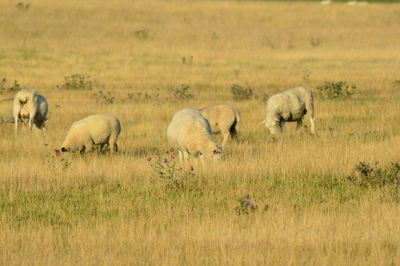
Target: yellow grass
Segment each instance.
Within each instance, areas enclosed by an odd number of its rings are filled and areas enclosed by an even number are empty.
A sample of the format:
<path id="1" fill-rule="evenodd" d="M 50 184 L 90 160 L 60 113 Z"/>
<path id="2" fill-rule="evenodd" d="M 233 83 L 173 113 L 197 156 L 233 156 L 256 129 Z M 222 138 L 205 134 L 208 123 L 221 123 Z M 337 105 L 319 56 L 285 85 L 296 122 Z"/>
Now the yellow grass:
<path id="1" fill-rule="evenodd" d="M 400 5 L 370 4 L 366 6 L 351 6 L 336 3 L 328 6 L 310 2 L 194 1 L 64 1 L 34 0 L 26 11 L 16 7 L 16 1 L 0 2 L 0 79 L 5 77 L 9 88 L 16 79 L 21 86 L 35 89 L 49 100 L 50 110 L 46 137 L 23 130 L 15 140 L 12 124 L 0 124 L 0 265 L 74 265 L 78 264 L 141 265 L 400 265 L 399 187 L 394 186 L 363 188 L 349 181 L 358 162 L 379 162 L 382 167 L 399 160 L 400 128 L 400 79 Z M 157 154 L 169 159 L 165 133 L 169 121 L 177 110 L 187 107 L 198 108 L 217 102 L 232 102 L 240 108 L 242 121 L 238 124 L 239 140 L 227 143 L 225 160 L 203 165 L 193 160 L 194 173 L 182 191 L 172 189 L 154 170 L 146 159 L 151 156 L 153 164 Z M 341 81 L 357 85 L 357 92 L 351 99 L 327 101 L 316 96 L 316 137 L 309 136 L 307 128 L 297 133 L 289 123 L 282 137 L 274 138 L 259 124 L 265 117 L 264 96 L 299 85 L 309 87 L 317 94 L 316 87 L 327 81 Z M 119 141 L 120 153 L 115 156 L 96 154 L 55 157 L 52 150 L 60 146 L 72 122 L 94 113 L 114 113 L 123 124 Z M 61 90 L 65 77 L 76 73 L 87 75 L 96 82 L 92 90 Z M 234 103 L 230 89 L 234 83 L 251 88 L 258 98 Z M 251 215 L 237 215 L 238 199 L 248 194 L 259 207 Z M 195 98 L 188 100 L 174 99 L 169 90 L 188 84 Z M 115 98 L 113 103 L 107 103 L 97 96 L 100 90 Z M 0 113 L 7 113 L 8 103 L 0 103 Z M 2 92 L 0 98 L 12 97 L 14 92 Z M 136 93 L 149 94 L 147 101 Z"/>

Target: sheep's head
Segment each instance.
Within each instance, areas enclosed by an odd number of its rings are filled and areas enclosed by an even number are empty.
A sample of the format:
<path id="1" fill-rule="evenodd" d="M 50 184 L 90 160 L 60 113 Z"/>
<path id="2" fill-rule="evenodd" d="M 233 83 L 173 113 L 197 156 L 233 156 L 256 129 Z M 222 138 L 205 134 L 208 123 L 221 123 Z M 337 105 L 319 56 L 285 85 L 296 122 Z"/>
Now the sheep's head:
<path id="1" fill-rule="evenodd" d="M 70 150 L 65 148 L 66 147 L 61 147 L 61 149 L 55 149 L 54 151 L 57 156 L 61 155 L 62 153 L 67 152 Z"/>
<path id="2" fill-rule="evenodd" d="M 280 129 L 279 121 L 276 119 L 271 118 L 267 118 L 265 121 L 265 127 L 267 127 L 272 135 L 276 135 L 275 134 L 280 132 L 281 128 Z"/>

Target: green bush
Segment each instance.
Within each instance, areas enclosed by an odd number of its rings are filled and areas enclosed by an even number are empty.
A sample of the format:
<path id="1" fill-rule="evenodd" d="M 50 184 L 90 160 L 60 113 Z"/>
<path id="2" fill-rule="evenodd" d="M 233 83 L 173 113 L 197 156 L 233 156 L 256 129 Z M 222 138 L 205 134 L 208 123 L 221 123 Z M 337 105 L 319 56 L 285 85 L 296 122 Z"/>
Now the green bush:
<path id="1" fill-rule="evenodd" d="M 6 92 L 16 92 L 24 88 L 15 80 L 13 85 L 7 85 L 7 81 L 6 78 L 3 78 L 0 82 L 0 94 Z"/>
<path id="2" fill-rule="evenodd" d="M 245 87 L 235 84 L 231 86 L 231 91 L 233 95 L 234 100 L 238 101 L 247 100 L 248 100 L 254 97 L 255 96 L 252 89 L 249 87 Z"/>
<path id="3" fill-rule="evenodd" d="M 337 82 L 326 82 L 322 85 L 317 87 L 320 96 L 325 99 L 331 99 L 346 98 L 350 97 L 355 93 L 356 87 L 355 85 L 348 85 L 346 81 L 341 81 Z"/>
<path id="4" fill-rule="evenodd" d="M 355 170 L 356 174 L 348 178 L 354 183 L 362 187 L 381 187 L 393 185 L 400 185 L 400 163 L 392 163 L 386 167 L 380 167 L 378 162 L 372 164 L 365 162 L 361 162 L 355 166 Z"/>
<path id="5" fill-rule="evenodd" d="M 170 88 L 169 90 L 169 94 L 176 100 L 188 100 L 194 98 L 194 95 L 190 93 L 189 92 L 190 86 L 188 85 L 182 84 L 180 87 L 176 88 Z"/>
<path id="6" fill-rule="evenodd" d="M 66 76 L 64 78 L 64 84 L 60 86 L 61 89 L 70 90 L 92 90 L 95 84 L 95 81 L 91 80 L 90 77 L 91 76 L 78 74 L 72 74 L 74 75 Z"/>

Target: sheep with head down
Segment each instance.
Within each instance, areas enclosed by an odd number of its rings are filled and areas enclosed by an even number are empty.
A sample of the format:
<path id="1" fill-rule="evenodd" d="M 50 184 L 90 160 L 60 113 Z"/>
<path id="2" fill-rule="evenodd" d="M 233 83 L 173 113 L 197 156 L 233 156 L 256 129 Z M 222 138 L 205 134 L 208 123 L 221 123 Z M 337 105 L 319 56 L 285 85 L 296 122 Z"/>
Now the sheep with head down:
<path id="1" fill-rule="evenodd" d="M 19 120 L 28 120 L 29 129 L 32 130 L 33 124 L 38 129 L 45 131 L 45 122 L 47 119 L 48 108 L 48 104 L 46 98 L 35 91 L 30 89 L 23 89 L 18 91 L 13 101 L 13 112 L 15 127 L 15 134 L 17 134 L 18 128 L 18 124 Z"/>
<path id="2" fill-rule="evenodd" d="M 225 147 L 230 135 L 233 139 L 237 137 L 237 133 L 236 128 L 237 124 L 240 120 L 240 116 L 238 108 L 230 104 L 224 103 L 222 104 L 217 104 L 211 105 L 207 107 L 199 109 L 199 111 L 203 117 L 207 119 L 210 125 L 212 133 L 217 133 L 221 132 L 223 136 L 222 146 Z"/>
<path id="3" fill-rule="evenodd" d="M 311 128 L 311 133 L 315 135 L 314 114 L 314 105 L 313 94 L 309 89 L 302 87 L 297 87 L 273 95 L 267 100 L 266 116 L 265 120 L 260 124 L 264 124 L 270 131 L 272 135 L 278 132 L 282 133 L 285 122 L 297 122 L 297 130 L 301 127 L 303 118 L 307 113 L 309 116 Z"/>
<path id="4" fill-rule="evenodd" d="M 103 150 L 104 145 L 108 144 L 112 153 L 117 152 L 118 150 L 117 140 L 121 130 L 120 122 L 116 117 L 110 114 L 98 114 L 96 115 L 92 115 L 74 123 L 72 125 L 62 145 L 60 150 L 56 150 L 56 153 L 63 152 L 74 151 L 78 150 L 82 153 L 86 151 L 92 151 L 94 144 L 99 144 Z"/>
<path id="5" fill-rule="evenodd" d="M 190 154 L 195 156 L 198 155 L 201 157 L 218 159 L 222 153 L 222 148 L 217 145 L 212 139 L 210 126 L 207 120 L 202 116 L 198 110 L 192 109 L 184 109 L 177 112 L 173 117 L 167 129 L 167 138 L 170 145 L 178 150 L 179 157 L 181 164 L 183 159 L 188 159 Z"/>

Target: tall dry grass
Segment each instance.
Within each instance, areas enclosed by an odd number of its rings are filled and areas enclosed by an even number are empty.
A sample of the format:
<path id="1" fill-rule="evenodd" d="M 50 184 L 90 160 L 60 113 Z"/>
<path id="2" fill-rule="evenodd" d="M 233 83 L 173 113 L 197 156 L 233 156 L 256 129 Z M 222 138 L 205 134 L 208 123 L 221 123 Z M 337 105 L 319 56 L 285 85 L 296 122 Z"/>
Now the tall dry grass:
<path id="1" fill-rule="evenodd" d="M 24 128 L 17 140 L 13 135 L 13 124 L 0 124 L 0 265 L 69 265 L 76 264 L 189 265 L 256 264 L 279 265 L 398 265 L 400 254 L 398 187 L 390 186 L 365 188 L 348 181 L 359 161 L 378 162 L 383 166 L 399 161 L 400 127 L 399 93 L 400 47 L 400 5 L 370 4 L 366 6 L 348 6 L 341 3 L 323 7 L 317 3 L 225 1 L 56 1 L 30 1 L 29 9 L 18 8 L 13 0 L 0 2 L 0 78 L 7 78 L 7 86 L 16 80 L 23 86 L 35 89 L 47 97 L 50 107 L 47 135 L 31 134 Z M 187 107 L 202 107 L 211 103 L 231 101 L 241 109 L 242 120 L 238 127 L 240 140 L 227 144 L 225 160 L 205 165 L 192 160 L 189 164 L 194 166 L 194 176 L 185 181 L 183 190 L 175 189 L 151 168 L 158 154 L 170 159 L 164 131 L 176 110 Z M 265 103 L 261 98 L 300 84 L 314 89 L 326 81 L 341 81 L 357 85 L 357 94 L 348 100 L 316 100 L 317 137 L 310 136 L 307 128 L 297 133 L 290 124 L 282 136 L 273 139 L 259 124 L 264 118 Z M 112 113 L 121 119 L 122 131 L 119 141 L 121 152 L 115 156 L 96 154 L 55 157 L 52 150 L 61 144 L 71 123 L 93 113 Z M 92 90 L 61 90 L 65 77 L 76 73 L 87 75 L 96 82 Z M 232 83 L 251 87 L 258 98 L 234 103 L 230 89 Z M 237 215 L 238 199 L 248 194 L 260 208 L 250 215 Z M 184 100 L 173 97 L 169 90 L 182 84 L 188 84 L 194 99 Z M 0 98 L 12 96 L 14 92 L 4 91 Z M 1 112 L 7 112 L 7 106 L 0 102 Z M 98 96 L 100 90 L 107 96 L 106 100 Z"/>

